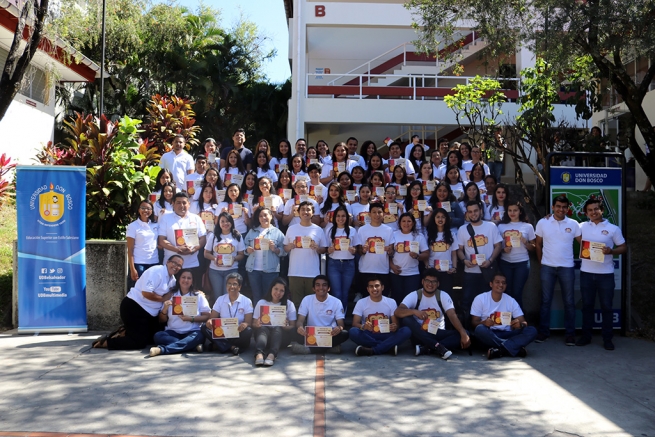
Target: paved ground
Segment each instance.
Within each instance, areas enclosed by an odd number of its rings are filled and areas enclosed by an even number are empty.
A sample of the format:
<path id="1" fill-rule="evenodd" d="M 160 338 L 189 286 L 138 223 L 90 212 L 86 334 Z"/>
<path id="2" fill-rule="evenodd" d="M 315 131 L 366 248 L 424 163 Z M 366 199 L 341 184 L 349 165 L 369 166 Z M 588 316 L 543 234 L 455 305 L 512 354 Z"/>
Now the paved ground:
<path id="1" fill-rule="evenodd" d="M 0 336 L 0 436 L 23 436 L 33 432 L 61 433 L 44 435 L 55 436 L 75 433 L 180 436 L 304 435 L 358 436 L 401 435 L 405 436 L 486 435 L 521 436 L 617 435 L 655 436 L 655 343 L 618 337 L 614 353 L 603 350 L 598 339 L 590 347 L 566 347 L 558 336 L 545 343 L 530 345 L 528 358 L 487 361 L 480 351 L 472 355 L 457 353 L 447 362 L 431 356 L 414 357 L 407 343 L 399 356 L 354 357 L 354 344 L 346 343 L 343 354 L 324 357 L 281 355 L 273 368 L 253 368 L 251 353 L 238 357 L 208 353 L 146 358 L 146 351 L 122 352 L 89 349 L 94 335 L 62 335 L 18 336 L 10 332 Z"/>

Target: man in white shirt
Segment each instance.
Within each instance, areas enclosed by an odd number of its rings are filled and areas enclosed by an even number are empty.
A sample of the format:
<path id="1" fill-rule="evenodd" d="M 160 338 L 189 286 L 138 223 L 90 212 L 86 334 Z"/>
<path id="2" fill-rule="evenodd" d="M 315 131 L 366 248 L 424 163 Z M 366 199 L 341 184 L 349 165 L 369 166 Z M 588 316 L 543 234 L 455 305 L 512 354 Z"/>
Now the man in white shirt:
<path id="1" fill-rule="evenodd" d="M 168 170 L 172 173 L 174 181 L 178 189 L 183 191 L 186 189 L 185 182 L 186 175 L 192 173 L 194 168 L 194 162 L 192 157 L 184 150 L 185 144 L 185 138 L 182 134 L 177 134 L 172 141 L 172 150 L 162 155 L 159 166 L 164 169 Z"/>
<path id="2" fill-rule="evenodd" d="M 451 349 L 467 349 L 471 343 L 468 331 L 465 330 L 456 314 L 451 297 L 445 292 L 438 289 L 438 271 L 433 268 L 427 268 L 422 275 L 422 288 L 416 291 L 410 292 L 395 311 L 395 316 L 402 320 L 402 324 L 410 329 L 412 333 L 412 341 L 415 345 L 415 355 L 425 355 L 433 353 L 446 361 L 452 354 Z M 452 325 L 453 329 L 446 329 L 446 315 Z"/>
<path id="3" fill-rule="evenodd" d="M 502 250 L 502 237 L 496 225 L 491 222 L 482 221 L 482 212 L 479 204 L 475 201 L 468 201 L 466 208 L 470 224 L 465 224 L 459 228 L 457 235 L 458 244 L 457 257 L 465 263 L 465 268 L 462 288 L 463 288 L 462 310 L 464 314 L 466 323 L 468 323 L 472 300 L 487 288 L 487 281 L 484 277 L 483 269 L 492 269 Z M 474 245 L 472 234 L 476 242 Z"/>
<path id="4" fill-rule="evenodd" d="M 203 221 L 198 215 L 188 212 L 190 204 L 188 195 L 184 192 L 174 194 L 173 201 L 174 214 L 166 214 L 160 218 L 158 241 L 160 247 L 164 248 L 164 258 L 166 259 L 175 254 L 181 255 L 184 261 L 183 268 L 191 270 L 195 284 L 201 284 L 203 272 L 201 270 L 198 258 L 198 251 L 203 249 L 206 243 L 206 229 Z"/>
<path id="5" fill-rule="evenodd" d="M 490 285 L 491 290 L 476 297 L 471 308 L 471 321 L 475 331 L 475 338 L 488 347 L 487 356 L 488 360 L 505 356 L 512 356 L 527 357 L 527 351 L 525 347 L 534 340 L 537 335 L 537 329 L 528 325 L 524 317 L 522 309 L 512 297 L 504 293 L 506 286 L 506 276 L 501 272 L 497 270 Z"/>
<path id="6" fill-rule="evenodd" d="M 540 312 L 540 318 L 539 333 L 535 341 L 539 343 L 545 341 L 550 335 L 551 306 L 556 281 L 559 281 L 564 305 L 565 343 L 569 347 L 575 345 L 574 261 L 573 254 L 573 240 L 581 241 L 581 233 L 579 223 L 567 217 L 570 202 L 566 196 L 561 195 L 554 198 L 552 203 L 553 215 L 548 218 L 543 218 L 536 224 L 536 255 L 541 264 L 542 302 Z"/>
<path id="7" fill-rule="evenodd" d="M 307 148 L 306 141 L 303 137 L 299 139 L 298 138 L 295 144 L 295 154 L 300 154 L 304 159 L 306 152 Z"/>
<path id="8" fill-rule="evenodd" d="M 289 287 L 294 304 L 298 306 L 306 295 L 311 293 L 314 278 L 320 274 L 320 255 L 326 252 L 328 245 L 323 229 L 312 222 L 314 211 L 312 203 L 306 201 L 300 203 L 299 208 L 300 223 L 289 227 L 285 236 L 284 249 L 289 255 L 289 269 L 288 273 Z"/>
<path id="9" fill-rule="evenodd" d="M 580 276 L 580 286 L 583 304 L 582 313 L 583 317 L 582 328 L 582 335 L 576 342 L 576 346 L 585 346 L 591 342 L 596 295 L 598 295 L 602 313 L 602 334 L 605 350 L 614 350 L 613 337 L 613 301 L 615 284 L 613 255 L 623 255 L 628 249 L 620 228 L 602 217 L 604 209 L 601 199 L 591 198 L 584 203 L 583 210 L 590 220 L 580 224 L 582 245 Z M 592 243 L 601 243 L 603 248 L 591 248 Z M 593 256 L 592 251 L 600 251 L 599 257 Z"/>
<path id="10" fill-rule="evenodd" d="M 282 223 L 287 226 L 291 226 L 300 223 L 299 205 L 302 201 L 292 198 L 285 203 Z M 312 218 L 312 222 L 318 225 L 320 222 L 319 207 L 316 201 L 308 197 L 308 182 L 303 179 L 299 179 L 293 184 L 294 190 L 299 199 L 303 196 L 307 196 L 306 201 L 312 204 L 314 214 Z"/>
<path id="11" fill-rule="evenodd" d="M 359 262 L 359 276 L 360 284 L 359 289 L 362 289 L 368 283 L 369 279 L 376 278 L 380 279 L 385 290 L 387 290 L 387 294 L 391 294 L 391 288 L 389 274 L 389 258 L 393 253 L 394 242 L 393 239 L 393 230 L 388 226 L 382 223 L 384 215 L 384 208 L 382 204 L 378 203 L 372 203 L 369 208 L 370 224 L 359 227 L 358 233 L 361 243 L 359 250 L 361 256 Z M 376 243 L 383 245 L 382 250 L 379 254 L 376 248 Z"/>
<path id="12" fill-rule="evenodd" d="M 329 352 L 336 353 L 341 353 L 340 345 L 348 339 L 348 332 L 345 328 L 344 320 L 345 316 L 343 307 L 340 300 L 333 296 L 329 295 L 330 288 L 328 278 L 324 275 L 317 275 L 313 280 L 312 289 L 314 293 L 303 298 L 298 310 L 296 325 L 298 334 L 297 343 L 292 345 L 292 352 L 296 354 L 321 353 Z M 307 334 L 306 327 L 331 327 L 332 347 L 308 347 L 304 345 Z"/>
<path id="13" fill-rule="evenodd" d="M 397 307 L 396 301 L 383 295 L 384 287 L 379 278 L 370 278 L 367 285 L 369 296 L 357 302 L 353 311 L 353 318 L 352 327 L 349 331 L 350 339 L 358 345 L 355 351 L 356 356 L 363 356 L 380 355 L 390 351 L 395 357 L 398 352 L 398 347 L 411 337 L 411 330 L 407 327 L 401 327 L 397 318 L 394 314 Z"/>
<path id="14" fill-rule="evenodd" d="M 447 164 L 447 156 L 449 149 L 449 143 L 448 139 L 444 138 L 440 138 L 438 142 L 438 149 L 442 158 L 442 164 Z"/>
<path id="15" fill-rule="evenodd" d="M 349 159 L 354 160 L 358 165 L 364 169 L 367 169 L 366 163 L 363 157 L 359 155 L 357 150 L 358 144 L 358 140 L 354 137 L 349 137 L 346 143 L 348 150 Z"/>

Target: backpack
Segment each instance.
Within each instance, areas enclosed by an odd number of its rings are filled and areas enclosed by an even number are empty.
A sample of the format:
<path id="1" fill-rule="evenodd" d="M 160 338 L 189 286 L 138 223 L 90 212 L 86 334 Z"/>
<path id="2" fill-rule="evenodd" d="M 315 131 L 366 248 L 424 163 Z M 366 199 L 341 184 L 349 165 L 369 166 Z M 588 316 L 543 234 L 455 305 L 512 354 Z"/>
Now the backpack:
<path id="1" fill-rule="evenodd" d="M 444 310 L 443 306 L 441 302 L 441 290 L 436 290 L 440 293 L 435 293 L 439 307 L 439 308 L 443 313 L 445 324 L 447 330 L 452 330 L 453 328 L 452 324 L 446 314 Z M 412 308 L 416 310 L 420 306 L 420 302 L 422 298 L 423 294 L 423 288 L 418 289 L 420 290 L 416 290 L 417 296 L 417 302 L 414 308 Z"/>

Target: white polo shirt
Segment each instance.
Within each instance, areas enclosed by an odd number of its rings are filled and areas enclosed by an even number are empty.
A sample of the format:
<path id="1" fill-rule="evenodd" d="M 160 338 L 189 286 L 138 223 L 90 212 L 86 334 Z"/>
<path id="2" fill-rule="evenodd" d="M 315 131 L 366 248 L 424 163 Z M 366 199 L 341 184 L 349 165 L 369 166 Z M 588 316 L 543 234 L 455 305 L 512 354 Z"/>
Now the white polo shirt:
<path id="1" fill-rule="evenodd" d="M 239 324 L 243 323 L 246 314 L 253 314 L 253 307 L 250 299 L 242 294 L 241 293 L 234 303 L 230 302 L 229 294 L 224 294 L 217 299 L 212 309 L 218 313 L 220 318 L 237 318 Z"/>
<path id="2" fill-rule="evenodd" d="M 306 317 L 306 326 L 333 327 L 337 327 L 336 321 L 344 319 L 345 315 L 341 301 L 337 298 L 328 294 L 326 300 L 322 302 L 317 299 L 315 294 L 304 297 L 298 310 L 298 315 Z"/>
<path id="3" fill-rule="evenodd" d="M 535 234 L 543 239 L 542 259 L 541 264 L 552 267 L 574 267 L 573 246 L 573 242 L 575 238 L 581 235 L 580 227 L 579 223 L 567 217 L 560 221 L 551 216 L 549 219 L 543 218 L 536 224 Z"/>
<path id="4" fill-rule="evenodd" d="M 198 215 L 188 212 L 185 217 L 181 217 L 176 213 L 166 214 L 160 218 L 159 227 L 159 236 L 164 236 L 172 245 L 176 245 L 175 230 L 192 229 L 196 229 L 198 238 L 206 235 L 206 229 L 204 223 Z M 183 268 L 191 268 L 199 266 L 197 252 L 192 254 L 184 255 L 179 254 L 184 260 Z M 164 248 L 164 260 L 168 260 L 168 258 L 176 253 Z M 203 250 L 201 246 L 200 250 Z"/>
<path id="5" fill-rule="evenodd" d="M 127 296 L 138 304 L 147 312 L 152 316 L 156 316 L 162 307 L 162 303 L 149 300 L 144 297 L 142 291 L 152 292 L 160 296 L 166 294 L 175 285 L 176 281 L 175 277 L 168 274 L 168 268 L 164 265 L 156 265 L 146 270 L 137 281 L 133 288 L 132 287 Z"/>
<path id="6" fill-rule="evenodd" d="M 134 240 L 133 259 L 135 264 L 158 264 L 157 240 L 158 236 L 158 223 L 154 222 L 144 222 L 138 219 L 128 225 L 126 231 L 126 236 Z"/>
<path id="7" fill-rule="evenodd" d="M 178 189 L 179 190 L 186 191 L 185 181 L 188 170 L 194 170 L 194 159 L 183 149 L 178 155 L 172 150 L 161 156 L 160 163 L 160 167 L 168 170 L 172 173 L 174 181 Z"/>
<path id="8" fill-rule="evenodd" d="M 582 240 L 586 241 L 602 243 L 611 248 L 624 244 L 625 240 L 619 227 L 611 223 L 604 218 L 600 223 L 596 224 L 590 221 L 581 223 L 580 226 Z M 604 274 L 614 274 L 613 254 L 606 254 L 602 263 L 597 262 L 585 259 L 581 259 L 581 272 Z"/>

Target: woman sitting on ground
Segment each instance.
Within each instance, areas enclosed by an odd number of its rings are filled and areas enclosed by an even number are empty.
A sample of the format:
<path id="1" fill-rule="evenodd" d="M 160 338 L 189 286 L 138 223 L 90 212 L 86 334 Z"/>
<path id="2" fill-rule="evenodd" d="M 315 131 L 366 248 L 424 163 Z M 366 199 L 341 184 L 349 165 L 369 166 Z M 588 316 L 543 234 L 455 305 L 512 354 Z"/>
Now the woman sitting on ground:
<path id="1" fill-rule="evenodd" d="M 165 331 L 157 332 L 154 336 L 154 341 L 157 346 L 150 349 L 150 356 L 182 353 L 196 349 L 201 353 L 204 337 L 200 330 L 201 324 L 208 320 L 211 309 L 204 295 L 197 293 L 193 285 L 193 277 L 191 271 L 187 269 L 179 271 L 177 284 L 172 288 L 173 296 L 165 302 L 162 309 L 159 313 L 159 322 L 166 325 Z M 195 297 L 197 301 L 196 314 L 188 316 L 179 313 L 184 310 L 182 302 L 173 304 L 174 298 L 184 296 Z"/>

